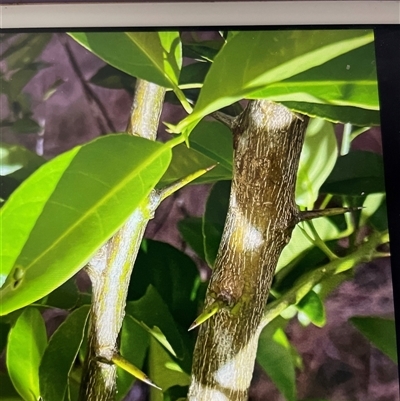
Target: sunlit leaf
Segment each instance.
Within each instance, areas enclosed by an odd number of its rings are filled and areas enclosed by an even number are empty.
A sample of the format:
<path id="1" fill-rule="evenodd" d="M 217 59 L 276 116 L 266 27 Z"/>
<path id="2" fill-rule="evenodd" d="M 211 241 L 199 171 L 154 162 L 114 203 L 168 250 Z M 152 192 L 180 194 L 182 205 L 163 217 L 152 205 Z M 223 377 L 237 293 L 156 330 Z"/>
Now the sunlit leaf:
<path id="1" fill-rule="evenodd" d="M 102 137 L 86 145 L 77 147 L 59 156 L 41 167 L 14 192 L 0 211 L 2 246 L 0 284 L 4 284 L 0 291 L 2 302 L 0 314 L 6 314 L 45 296 L 75 274 L 89 259 L 99 246 L 103 243 L 123 224 L 126 219 L 146 198 L 166 169 L 171 157 L 170 146 L 140 138 L 122 134 Z"/>
<path id="2" fill-rule="evenodd" d="M 75 32 L 70 34 L 75 40 L 109 64 L 132 76 L 156 83 L 167 88 L 174 88 L 178 85 L 179 77 L 182 61 L 182 55 L 181 44 L 178 32 L 169 31 L 159 32 L 93 32 L 81 33 Z"/>
<path id="3" fill-rule="evenodd" d="M 13 174 L 15 178 L 19 178 L 21 181 L 29 176 L 34 171 L 46 161 L 43 158 L 30 151 L 24 147 L 14 144 L 8 144 L 2 141 L 0 144 L 0 175 L 3 176 Z M 19 174 L 14 174 L 19 171 Z"/>
<path id="4" fill-rule="evenodd" d="M 300 157 L 299 168 L 297 173 L 296 190 L 296 202 L 299 206 L 303 206 L 312 209 L 315 201 L 318 197 L 320 188 L 331 172 L 334 167 L 337 156 L 337 142 L 332 124 L 321 119 L 312 119 L 309 124 L 306 133 L 305 140 Z"/>
<path id="5" fill-rule="evenodd" d="M 307 317 L 308 321 L 319 327 L 323 327 L 326 322 L 326 315 L 324 305 L 317 293 L 310 291 L 296 306 L 299 311 L 299 319 L 302 323 L 302 315 Z"/>
<path id="6" fill-rule="evenodd" d="M 334 123 L 349 123 L 360 126 L 375 126 L 380 125 L 380 112 L 375 110 L 371 110 L 349 106 L 339 106 L 335 105 L 314 103 L 289 101 L 284 101 L 281 103 L 293 111 L 305 114 L 311 117 L 320 117 Z"/>
<path id="7" fill-rule="evenodd" d="M 290 101 L 295 102 L 304 102 L 356 107 L 379 111 L 379 100 L 378 96 L 374 45 L 371 43 L 358 49 L 348 52 L 321 65 L 289 78 L 273 84 L 259 91 L 253 93 L 249 97 L 255 99 L 269 99 L 278 102 Z"/>
<path id="8" fill-rule="evenodd" d="M 243 31 L 234 36 L 222 49 L 216 57 L 207 75 L 197 103 L 193 112 L 175 127 L 177 132 L 190 131 L 196 123 L 206 115 L 245 97 L 272 84 L 294 76 L 315 67 L 323 64 L 332 59 L 374 41 L 372 31 L 362 30 L 333 30 L 319 31 L 307 30 L 289 31 L 282 31 Z"/>
<path id="9" fill-rule="evenodd" d="M 41 359 L 47 343 L 47 336 L 44 321 L 41 315 L 37 309 L 32 307 L 27 307 L 19 317 L 14 326 L 10 330 L 7 348 L 7 354 L 6 359 L 8 372 L 15 388 L 25 401 L 37 401 L 40 395 L 39 384 L 39 367 Z"/>

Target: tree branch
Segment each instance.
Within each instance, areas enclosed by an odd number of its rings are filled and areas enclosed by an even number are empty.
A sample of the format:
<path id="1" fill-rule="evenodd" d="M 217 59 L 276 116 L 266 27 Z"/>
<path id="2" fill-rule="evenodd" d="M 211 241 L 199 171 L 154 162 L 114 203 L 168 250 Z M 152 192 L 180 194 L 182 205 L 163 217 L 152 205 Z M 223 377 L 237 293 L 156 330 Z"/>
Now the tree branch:
<path id="1" fill-rule="evenodd" d="M 159 203 L 159 196 L 156 191 L 152 191 L 147 202 L 135 210 L 123 227 L 104 245 L 100 249 L 87 266 L 87 271 L 92 283 L 92 302 L 88 352 L 80 392 L 80 401 L 113 401 L 116 393 L 116 366 L 111 362 L 118 348 L 117 342 L 123 319 L 129 282 L 135 260 L 147 225 Z M 165 93 L 165 89 L 154 84 L 138 79 L 128 132 L 155 141 Z"/>
<path id="2" fill-rule="evenodd" d="M 206 295 L 205 310 L 217 300 L 225 304 L 217 313 L 201 325 L 195 349 L 191 384 L 188 397 L 189 401 L 206 401 L 218 399 L 229 401 L 247 401 L 247 394 L 252 376 L 262 318 L 268 294 L 279 256 L 284 247 L 289 241 L 292 230 L 299 219 L 299 211 L 294 200 L 295 183 L 301 149 L 308 119 L 293 113 L 283 106 L 267 101 L 252 101 L 238 118 L 234 133 L 234 161 L 233 178 L 228 213 L 215 265 Z"/>

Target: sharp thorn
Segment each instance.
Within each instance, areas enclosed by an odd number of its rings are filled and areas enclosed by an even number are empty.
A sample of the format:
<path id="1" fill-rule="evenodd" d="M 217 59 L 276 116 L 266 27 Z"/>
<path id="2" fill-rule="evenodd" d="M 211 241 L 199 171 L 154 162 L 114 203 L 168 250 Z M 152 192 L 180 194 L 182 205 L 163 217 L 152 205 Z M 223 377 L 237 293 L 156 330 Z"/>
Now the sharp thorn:
<path id="1" fill-rule="evenodd" d="M 362 207 L 350 207 L 346 208 L 342 207 L 337 207 L 339 208 L 332 208 L 322 209 L 310 210 L 300 211 L 298 217 L 300 222 L 301 221 L 305 221 L 310 220 L 321 217 L 332 216 L 346 213 L 358 210 L 362 210 L 364 208 Z"/>
<path id="2" fill-rule="evenodd" d="M 188 330 L 189 331 L 190 331 L 199 326 L 209 319 L 219 311 L 223 306 L 222 302 L 218 300 L 216 300 L 203 311 L 195 320 L 191 325 Z"/>

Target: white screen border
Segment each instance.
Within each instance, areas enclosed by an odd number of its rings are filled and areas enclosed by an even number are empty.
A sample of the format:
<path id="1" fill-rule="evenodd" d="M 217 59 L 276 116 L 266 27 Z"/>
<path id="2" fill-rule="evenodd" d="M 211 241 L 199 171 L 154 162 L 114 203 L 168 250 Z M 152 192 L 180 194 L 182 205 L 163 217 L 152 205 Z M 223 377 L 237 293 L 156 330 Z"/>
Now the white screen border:
<path id="1" fill-rule="evenodd" d="M 0 6 L 0 28 L 4 29 L 11 28 L 97 28 L 126 27 L 189 27 L 234 26 L 290 26 L 325 25 L 361 25 L 384 24 L 400 24 L 400 1 L 272 1 L 258 2 L 254 1 L 224 2 L 194 2 L 186 3 L 182 2 L 120 3 L 87 3 L 51 4 L 28 4 L 6 5 Z"/>

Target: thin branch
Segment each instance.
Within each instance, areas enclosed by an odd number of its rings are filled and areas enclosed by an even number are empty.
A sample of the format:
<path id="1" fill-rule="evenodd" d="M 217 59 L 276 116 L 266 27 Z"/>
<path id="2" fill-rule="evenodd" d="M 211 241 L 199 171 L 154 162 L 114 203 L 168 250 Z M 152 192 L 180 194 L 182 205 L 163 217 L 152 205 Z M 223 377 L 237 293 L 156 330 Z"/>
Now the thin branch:
<path id="1" fill-rule="evenodd" d="M 111 119 L 108 115 L 107 110 L 99 98 L 96 93 L 90 86 L 83 75 L 78 63 L 68 42 L 65 37 L 60 35 L 58 37 L 64 48 L 69 58 L 71 65 L 81 84 L 85 95 L 91 107 L 93 114 L 96 115 L 99 123 L 103 132 L 102 133 L 112 132 L 116 132 L 116 129 Z M 106 125 L 104 125 L 103 120 L 105 121 Z"/>
<path id="2" fill-rule="evenodd" d="M 380 245 L 387 242 L 387 232 L 376 232 L 371 235 L 365 243 L 358 248 L 358 250 L 344 257 L 336 259 L 321 267 L 306 274 L 299 279 L 292 288 L 279 298 L 267 305 L 261 323 L 261 327 L 264 327 L 275 318 L 279 316 L 285 309 L 300 302 L 302 298 L 318 284 L 324 280 L 350 269 L 363 262 L 368 262 L 378 257 L 387 256 L 376 252 L 376 248 Z"/>

